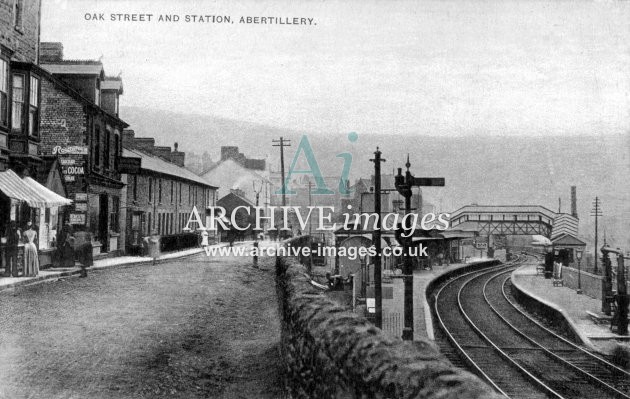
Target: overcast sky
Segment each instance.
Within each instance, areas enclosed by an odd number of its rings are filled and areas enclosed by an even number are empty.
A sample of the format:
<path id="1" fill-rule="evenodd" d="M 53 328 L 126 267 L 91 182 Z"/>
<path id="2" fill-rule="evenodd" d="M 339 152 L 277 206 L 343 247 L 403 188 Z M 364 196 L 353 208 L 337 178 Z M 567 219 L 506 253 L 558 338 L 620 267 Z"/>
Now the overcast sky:
<path id="1" fill-rule="evenodd" d="M 241 2 L 202 1 L 43 0 L 41 41 L 63 41 L 66 58 L 97 59 L 102 56 L 107 74 L 116 75 L 122 70 L 125 91 L 122 104 L 225 117 L 315 133 L 359 132 L 446 135 L 494 134 L 527 135 L 562 134 L 627 134 L 630 124 L 630 1 L 572 1 L 562 2 L 502 1 L 405 2 L 367 1 Z M 230 15 L 234 24 L 184 23 L 157 23 L 157 14 Z M 238 24 L 241 16 L 312 17 L 316 25 L 302 26 Z M 153 22 L 86 21 L 86 13 L 131 13 L 153 13 Z"/>

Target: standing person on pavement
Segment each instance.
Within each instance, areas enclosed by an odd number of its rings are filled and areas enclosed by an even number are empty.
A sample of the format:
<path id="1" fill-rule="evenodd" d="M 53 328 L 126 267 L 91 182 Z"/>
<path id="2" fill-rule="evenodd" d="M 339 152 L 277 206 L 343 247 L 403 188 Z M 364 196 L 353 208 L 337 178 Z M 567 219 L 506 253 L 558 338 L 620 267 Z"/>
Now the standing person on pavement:
<path id="1" fill-rule="evenodd" d="M 5 254 L 6 264 L 4 277 L 8 277 L 19 277 L 18 262 L 18 245 L 21 238 L 21 234 L 19 230 L 15 221 L 11 221 L 7 228 L 5 236 L 7 240 Z"/>
<path id="2" fill-rule="evenodd" d="M 24 277 L 34 277 L 38 275 L 39 269 L 39 265 L 38 252 L 37 247 L 35 243 L 37 238 L 37 234 L 33 227 L 32 223 L 29 221 L 27 224 L 27 230 L 23 233 L 25 243 L 24 248 Z"/>
<path id="3" fill-rule="evenodd" d="M 157 230 L 153 230 L 150 236 L 144 239 L 147 245 L 148 254 L 153 260 L 153 264 L 155 264 L 160 255 L 160 237 L 158 234 Z"/>
<path id="4" fill-rule="evenodd" d="M 60 262 L 60 267 L 74 267 L 74 241 L 72 225 L 66 220 L 61 230 L 57 241 L 58 249 L 58 258 Z"/>

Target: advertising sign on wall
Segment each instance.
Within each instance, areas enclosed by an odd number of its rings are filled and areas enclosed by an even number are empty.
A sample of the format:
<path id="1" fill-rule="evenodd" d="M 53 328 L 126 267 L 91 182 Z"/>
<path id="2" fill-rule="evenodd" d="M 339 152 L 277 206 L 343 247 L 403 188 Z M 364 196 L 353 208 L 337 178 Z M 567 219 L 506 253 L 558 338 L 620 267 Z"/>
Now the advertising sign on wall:
<path id="1" fill-rule="evenodd" d="M 71 213 L 69 219 L 70 224 L 73 225 L 85 225 L 86 221 L 86 214 L 82 213 Z"/>

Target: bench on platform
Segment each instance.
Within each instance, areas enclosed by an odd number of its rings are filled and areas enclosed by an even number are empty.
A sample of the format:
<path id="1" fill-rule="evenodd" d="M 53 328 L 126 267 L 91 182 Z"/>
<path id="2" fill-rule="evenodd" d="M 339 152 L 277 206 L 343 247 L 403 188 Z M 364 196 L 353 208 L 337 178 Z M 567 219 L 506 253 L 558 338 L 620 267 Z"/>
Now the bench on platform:
<path id="1" fill-rule="evenodd" d="M 599 314 L 588 311 L 586 311 L 587 314 L 592 321 L 596 324 L 610 324 L 611 320 L 612 320 L 612 316 L 608 316 L 603 314 Z"/>

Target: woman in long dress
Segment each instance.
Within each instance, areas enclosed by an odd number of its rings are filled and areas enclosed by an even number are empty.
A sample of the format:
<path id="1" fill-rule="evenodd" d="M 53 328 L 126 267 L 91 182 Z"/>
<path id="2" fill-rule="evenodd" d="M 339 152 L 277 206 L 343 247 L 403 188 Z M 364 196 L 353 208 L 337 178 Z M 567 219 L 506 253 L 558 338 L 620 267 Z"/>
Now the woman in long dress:
<path id="1" fill-rule="evenodd" d="M 24 277 L 34 277 L 38 275 L 39 269 L 39 264 L 37 247 L 35 243 L 37 238 L 37 234 L 33 228 L 31 222 L 28 222 L 27 229 L 24 233 L 24 238 L 25 242 L 24 249 Z"/>

